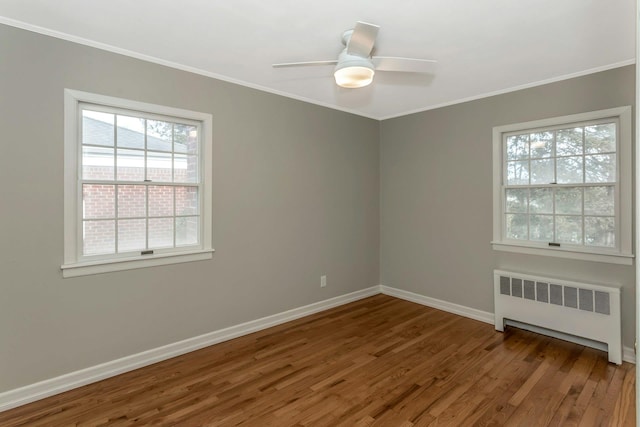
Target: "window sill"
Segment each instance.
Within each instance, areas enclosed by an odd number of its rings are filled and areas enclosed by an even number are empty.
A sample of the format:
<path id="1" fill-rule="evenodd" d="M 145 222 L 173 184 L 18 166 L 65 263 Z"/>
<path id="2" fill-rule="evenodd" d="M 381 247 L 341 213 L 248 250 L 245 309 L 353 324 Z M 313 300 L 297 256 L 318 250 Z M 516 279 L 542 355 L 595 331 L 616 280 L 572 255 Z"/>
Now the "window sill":
<path id="1" fill-rule="evenodd" d="M 634 255 L 630 254 L 581 252 L 564 248 L 547 248 L 527 246 L 510 243 L 492 241 L 493 250 L 532 255 L 550 256 L 562 258 L 590 261 L 609 263 L 623 265 L 632 265 L 633 261 Z"/>
<path id="2" fill-rule="evenodd" d="M 126 258 L 113 260 L 103 260 L 90 262 L 65 264 L 61 266 L 62 272 L 64 278 L 83 276 L 149 267 L 212 259 L 213 249 L 169 254 L 161 254 L 150 256 Z"/>

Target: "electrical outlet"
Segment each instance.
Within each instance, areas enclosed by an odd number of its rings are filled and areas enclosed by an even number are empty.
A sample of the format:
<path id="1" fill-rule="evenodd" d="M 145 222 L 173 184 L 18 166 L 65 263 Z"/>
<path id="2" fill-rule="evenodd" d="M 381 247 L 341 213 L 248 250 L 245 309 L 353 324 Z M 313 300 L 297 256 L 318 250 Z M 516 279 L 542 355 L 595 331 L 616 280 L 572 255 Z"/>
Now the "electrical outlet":
<path id="1" fill-rule="evenodd" d="M 327 277 L 328 276 L 325 275 L 321 276 L 320 288 L 321 287 L 326 287 L 327 283 Z"/>

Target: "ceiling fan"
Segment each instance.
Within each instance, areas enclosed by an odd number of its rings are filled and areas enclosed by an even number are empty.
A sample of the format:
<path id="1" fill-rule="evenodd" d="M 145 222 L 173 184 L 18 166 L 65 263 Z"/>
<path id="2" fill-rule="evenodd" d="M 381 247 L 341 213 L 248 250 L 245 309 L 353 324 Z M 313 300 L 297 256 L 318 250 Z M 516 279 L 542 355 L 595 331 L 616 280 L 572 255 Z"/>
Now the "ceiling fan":
<path id="1" fill-rule="evenodd" d="M 432 65 L 436 60 L 396 57 L 371 56 L 380 26 L 358 21 L 353 29 L 348 30 L 343 33 L 342 42 L 345 46 L 344 50 L 340 53 L 337 60 L 325 60 L 300 62 L 278 63 L 271 65 L 275 68 L 324 65 L 335 65 L 334 76 L 337 85 L 346 88 L 357 88 L 369 85 L 372 81 L 376 71 L 406 72 L 415 73 L 427 73 L 432 71 Z"/>

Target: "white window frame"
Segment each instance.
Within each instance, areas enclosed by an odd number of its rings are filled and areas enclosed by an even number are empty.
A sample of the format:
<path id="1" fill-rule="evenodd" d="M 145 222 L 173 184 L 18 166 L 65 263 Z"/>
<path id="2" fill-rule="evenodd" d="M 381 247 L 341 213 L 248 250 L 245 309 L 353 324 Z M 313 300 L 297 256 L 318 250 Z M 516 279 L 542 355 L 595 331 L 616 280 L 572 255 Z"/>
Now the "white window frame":
<path id="1" fill-rule="evenodd" d="M 633 264 L 632 241 L 632 145 L 631 106 L 615 108 L 552 118 L 493 127 L 493 235 L 492 246 L 494 250 L 518 253 L 548 256 L 629 265 Z M 578 122 L 594 121 L 601 119 L 615 119 L 618 123 L 617 153 L 616 210 L 616 248 L 582 247 L 549 247 L 547 242 L 537 242 L 528 240 L 518 241 L 505 239 L 504 157 L 505 155 L 503 142 L 505 134 L 566 125 L 570 126 Z"/>
<path id="2" fill-rule="evenodd" d="M 213 119 L 210 114 L 96 94 L 69 89 L 64 89 L 64 263 L 61 267 L 64 278 L 162 265 L 211 259 L 214 250 L 212 246 L 212 129 Z M 81 253 L 82 249 L 81 204 L 82 195 L 79 166 L 81 162 L 81 106 L 88 103 L 103 107 L 130 110 L 148 114 L 175 117 L 198 123 L 200 127 L 201 139 L 199 155 L 200 177 L 200 201 L 201 233 L 200 243 L 196 248 L 153 251 L 151 254 L 122 256 L 117 254 L 109 257 L 83 257 Z"/>

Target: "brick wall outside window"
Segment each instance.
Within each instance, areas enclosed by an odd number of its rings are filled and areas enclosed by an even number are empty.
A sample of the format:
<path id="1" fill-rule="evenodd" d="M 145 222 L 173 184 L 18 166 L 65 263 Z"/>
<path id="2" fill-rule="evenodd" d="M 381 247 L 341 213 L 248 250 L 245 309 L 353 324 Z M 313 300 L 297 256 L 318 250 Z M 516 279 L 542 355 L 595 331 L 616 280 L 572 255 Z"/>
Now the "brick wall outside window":
<path id="1" fill-rule="evenodd" d="M 188 186 L 170 186 L 158 184 L 159 185 L 87 184 L 83 185 L 84 251 L 88 256 L 105 252 L 115 252 L 116 220 L 117 222 L 118 245 L 117 252 L 145 250 L 147 226 L 149 228 L 149 247 L 173 247 L 173 237 L 175 228 L 177 244 L 192 242 L 194 238 L 189 231 L 189 224 L 197 224 L 198 207 L 197 188 Z M 85 171 L 95 179 L 113 179 L 113 168 L 106 166 L 85 166 Z M 171 169 L 149 168 L 160 181 L 172 182 Z M 124 180 L 128 177 L 140 175 L 137 168 L 124 168 L 118 168 L 118 178 Z M 187 177 L 187 169 L 175 169 L 175 181 L 185 181 Z M 147 214 L 148 208 L 149 225 L 144 218 Z M 117 214 L 116 211 L 116 186 L 117 188 Z"/>

